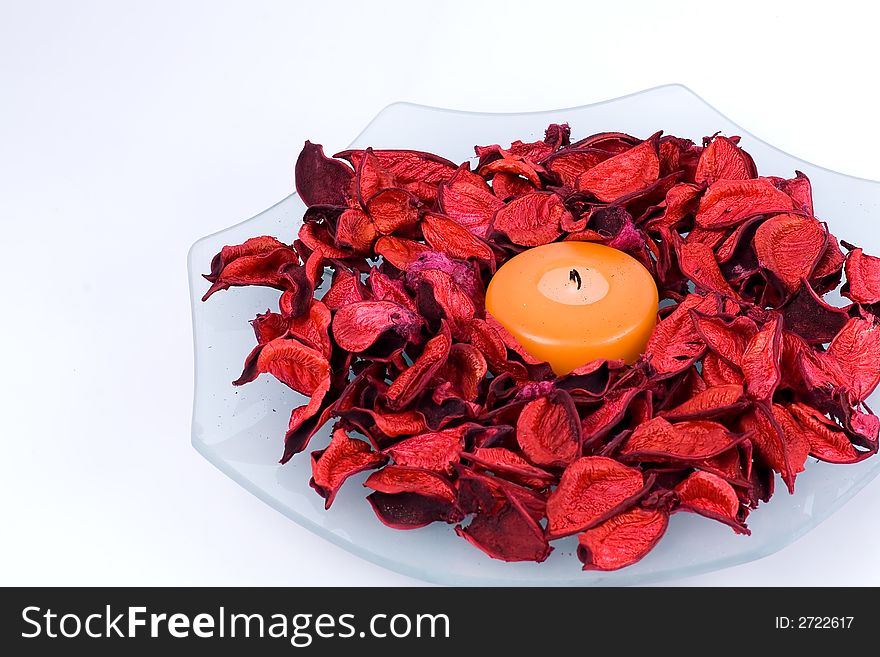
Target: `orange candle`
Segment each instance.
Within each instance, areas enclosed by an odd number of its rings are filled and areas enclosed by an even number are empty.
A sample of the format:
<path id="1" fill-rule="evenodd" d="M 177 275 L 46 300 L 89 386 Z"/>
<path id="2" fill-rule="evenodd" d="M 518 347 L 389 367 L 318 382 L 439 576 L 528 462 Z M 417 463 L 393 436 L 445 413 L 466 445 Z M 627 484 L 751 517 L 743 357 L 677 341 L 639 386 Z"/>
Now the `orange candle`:
<path id="1" fill-rule="evenodd" d="M 658 292 L 652 276 L 642 264 L 622 251 L 594 243 L 570 241 L 538 246 L 515 256 L 498 269 L 488 285 L 485 307 L 520 343 L 529 354 L 548 363 L 559 376 L 598 358 L 623 359 L 628 363 L 635 361 L 643 351 L 657 320 Z"/>

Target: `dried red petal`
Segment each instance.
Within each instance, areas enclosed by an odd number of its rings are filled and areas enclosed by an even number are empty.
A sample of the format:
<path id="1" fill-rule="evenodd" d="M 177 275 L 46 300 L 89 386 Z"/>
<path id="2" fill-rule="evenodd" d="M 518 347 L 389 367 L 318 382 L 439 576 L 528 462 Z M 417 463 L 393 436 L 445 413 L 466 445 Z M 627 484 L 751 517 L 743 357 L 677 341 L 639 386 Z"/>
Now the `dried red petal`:
<path id="1" fill-rule="evenodd" d="M 837 308 L 830 305 L 821 297 L 806 280 L 781 310 L 784 323 L 786 330 L 798 335 L 810 344 L 823 344 L 828 342 L 841 330 L 848 320 L 848 308 Z"/>
<path id="2" fill-rule="evenodd" d="M 385 459 L 381 454 L 374 452 L 368 443 L 349 437 L 344 429 L 336 429 L 327 448 L 312 452 L 312 477 L 310 484 L 325 500 L 325 509 L 330 508 L 338 491 L 348 477 L 360 472 L 378 467 L 384 463 Z"/>
<path id="3" fill-rule="evenodd" d="M 767 178 L 757 178 L 750 180 L 720 180 L 711 185 L 701 199 L 695 219 L 698 226 L 709 229 L 715 229 L 735 225 L 748 218 L 757 215 L 792 211 L 794 207 L 791 198 L 786 194 L 776 189 Z"/>
<path id="4" fill-rule="evenodd" d="M 454 428 L 419 434 L 401 441 L 384 450 L 384 454 L 390 455 L 396 465 L 413 467 L 452 474 L 452 463 L 457 460 L 464 446 L 464 435 L 469 428 L 467 425 Z"/>
<path id="5" fill-rule="evenodd" d="M 480 387 L 488 371 L 488 367 L 486 359 L 479 349 L 467 343 L 457 343 L 452 345 L 447 360 L 438 372 L 437 380 L 450 383 L 457 396 L 466 401 L 475 401 L 479 395 Z"/>
<path id="6" fill-rule="evenodd" d="M 731 527 L 738 533 L 749 534 L 748 530 L 738 518 L 740 507 L 739 499 L 733 487 L 724 479 L 708 472 L 696 471 L 675 488 L 679 500 L 680 508 L 723 522 Z"/>
<path id="7" fill-rule="evenodd" d="M 366 206 L 367 213 L 376 229 L 380 234 L 387 235 L 397 231 L 415 226 L 418 220 L 418 199 L 406 190 L 393 188 L 382 190 L 368 200 Z"/>
<path id="8" fill-rule="evenodd" d="M 226 246 L 214 257 L 211 267 L 211 273 L 203 276 L 213 284 L 204 295 L 202 301 L 206 300 L 217 291 L 235 286 L 260 285 L 284 289 L 284 271 L 287 267 L 299 265 L 299 258 L 294 250 L 271 237 L 266 236 L 249 239 L 240 245 Z"/>
<path id="9" fill-rule="evenodd" d="M 429 340 L 426 344 L 423 351 L 411 366 L 402 371 L 389 387 L 386 393 L 389 408 L 393 410 L 400 410 L 406 407 L 424 388 L 446 361 L 451 347 L 451 340 L 448 329 L 444 326 L 444 330 Z"/>
<path id="10" fill-rule="evenodd" d="M 579 176 L 576 188 L 581 191 L 587 191 L 603 202 L 611 202 L 623 196 L 643 189 L 657 180 L 660 175 L 660 163 L 658 151 L 658 135 L 626 151 L 601 162 Z"/>
<path id="11" fill-rule="evenodd" d="M 370 152 L 378 165 L 393 176 L 397 183 L 410 191 L 424 201 L 430 203 L 436 199 L 437 186 L 451 177 L 456 169 L 456 165 L 446 159 L 430 153 L 410 150 L 351 150 L 338 153 L 334 157 L 346 159 L 357 169 Z M 390 187 L 395 185 L 384 185 Z"/>
<path id="12" fill-rule="evenodd" d="M 299 240 L 308 247 L 311 251 L 316 252 L 325 258 L 330 259 L 344 259 L 351 256 L 351 252 L 337 247 L 326 226 L 309 223 L 304 223 L 300 228 L 298 234 Z"/>
<path id="13" fill-rule="evenodd" d="M 454 221 L 444 216 L 428 212 L 423 218 L 421 226 L 426 242 L 436 251 L 443 252 L 451 258 L 464 260 L 475 259 L 488 263 L 493 273 L 495 269 L 495 257 L 491 248 L 481 239 L 470 232 Z"/>
<path id="14" fill-rule="evenodd" d="M 349 194 L 354 176 L 354 171 L 343 163 L 326 157 L 320 144 L 314 144 L 307 140 L 297 160 L 295 167 L 295 182 L 297 192 L 307 206 L 321 205 L 344 206 L 348 204 Z"/>
<path id="15" fill-rule="evenodd" d="M 774 274 L 789 292 L 794 292 L 801 285 L 801 280 L 809 277 L 825 249 L 826 241 L 826 232 L 822 225 L 813 218 L 792 214 L 780 214 L 769 219 L 758 227 L 753 243 L 760 265 Z"/>
<path id="16" fill-rule="evenodd" d="M 333 277 L 332 283 L 330 287 L 323 296 L 322 300 L 330 310 L 336 310 L 344 306 L 364 300 L 365 300 L 365 291 L 360 281 L 360 277 L 356 274 L 344 269 L 338 269 Z"/>
<path id="17" fill-rule="evenodd" d="M 672 422 L 699 419 L 712 419 L 742 410 L 748 404 L 744 398 L 742 385 L 734 384 L 712 385 L 702 391 L 697 393 L 675 408 L 662 412 L 661 416 Z"/>
<path id="18" fill-rule="evenodd" d="M 702 420 L 685 421 L 672 424 L 663 417 L 657 417 L 645 423 L 637 426 L 621 450 L 621 455 L 630 460 L 655 461 L 675 461 L 690 462 L 703 460 L 717 455 L 731 448 L 743 439 L 743 436 L 731 433 L 726 427 L 714 421 Z"/>
<path id="19" fill-rule="evenodd" d="M 311 303 L 308 314 L 288 320 L 287 328 L 288 334 L 300 340 L 304 344 L 320 352 L 330 361 L 333 346 L 329 336 L 329 329 L 331 321 L 331 312 L 323 302 L 315 299 Z"/>
<path id="20" fill-rule="evenodd" d="M 747 180 L 757 177 L 757 172 L 752 158 L 737 146 L 736 142 L 726 137 L 718 136 L 702 151 L 695 175 L 695 180 L 698 184 L 704 182 L 710 185 L 719 180 Z"/>
<path id="21" fill-rule="evenodd" d="M 705 356 L 702 362 L 702 375 L 706 383 L 711 386 L 734 385 L 741 387 L 744 382 L 743 376 L 739 369 L 731 365 L 714 352 L 709 352 Z"/>
<path id="22" fill-rule="evenodd" d="M 620 513 L 579 535 L 578 557 L 583 564 L 583 570 L 598 570 L 607 571 L 616 570 L 633 564 L 642 559 L 657 544 L 664 534 L 668 525 L 668 515 L 665 511 L 643 509 L 638 507 Z"/>
<path id="23" fill-rule="evenodd" d="M 798 208 L 808 215 L 813 215 L 813 211 L 812 190 L 810 182 L 806 175 L 799 171 L 796 171 L 796 177 L 792 179 L 772 179 L 776 187 L 790 196 L 795 203 L 796 208 Z"/>
<path id="24" fill-rule="evenodd" d="M 454 221 L 471 233 L 480 237 L 485 237 L 494 214 L 504 203 L 495 196 L 490 188 L 481 177 L 471 172 L 463 165 L 445 184 L 441 185 L 439 195 L 439 203 L 443 212 Z"/>
<path id="25" fill-rule="evenodd" d="M 705 317 L 694 312 L 692 316 L 697 331 L 704 342 L 709 348 L 728 363 L 737 368 L 741 367 L 743 354 L 747 345 L 757 332 L 757 327 L 754 321 L 745 316 L 739 316 L 730 322 L 716 317 Z"/>
<path id="26" fill-rule="evenodd" d="M 687 296 L 668 317 L 661 320 L 655 328 L 646 346 L 645 355 L 657 376 L 669 376 L 688 369 L 705 352 L 705 344 L 698 334 L 689 311 L 700 308 L 708 312 L 714 304 L 714 299 L 693 294 Z"/>
<path id="27" fill-rule="evenodd" d="M 492 179 L 492 190 L 494 195 L 500 200 L 507 201 L 530 193 L 536 191 L 537 187 L 524 178 L 512 173 L 502 172 L 497 172 Z"/>
<path id="28" fill-rule="evenodd" d="M 589 445 L 605 436 L 621 421 L 634 397 L 640 392 L 640 388 L 622 388 L 609 393 L 605 397 L 601 406 L 597 409 L 584 417 L 581 424 L 584 444 Z"/>
<path id="29" fill-rule="evenodd" d="M 374 345 L 385 332 L 392 331 L 405 340 L 414 339 L 422 323 L 422 319 L 409 310 L 395 303 L 386 301 L 364 301 L 351 304 L 337 310 L 332 323 L 333 334 L 337 343 L 341 348 L 351 352 L 361 352 Z"/>
<path id="30" fill-rule="evenodd" d="M 376 490 L 367 498 L 381 522 L 395 529 L 413 529 L 425 526 L 436 521 L 451 523 L 457 522 L 463 517 L 456 503 L 457 497 L 454 487 L 442 476 L 434 472 L 417 468 L 390 465 L 371 474 L 364 483 L 365 487 Z"/>
<path id="31" fill-rule="evenodd" d="M 599 456 L 587 456 L 574 461 L 563 473 L 558 486 L 550 495 L 547 501 L 547 534 L 552 539 L 577 533 L 595 526 L 632 505 L 644 491 L 644 480 L 641 472 L 637 469 L 626 466 L 612 459 Z"/>
<path id="32" fill-rule="evenodd" d="M 831 342 L 824 359 L 837 367 L 843 376 L 838 378 L 838 384 L 849 391 L 855 401 L 862 402 L 874 391 L 880 381 L 880 327 L 869 320 L 852 317 Z"/>
<path id="33" fill-rule="evenodd" d="M 517 453 L 503 447 L 476 447 L 472 452 L 462 454 L 469 460 L 485 469 L 491 470 L 501 477 L 522 485 L 538 489 L 547 487 L 556 478 L 552 474 L 531 464 Z"/>
<path id="34" fill-rule="evenodd" d="M 565 216 L 570 214 L 559 196 L 550 192 L 534 192 L 515 199 L 498 209 L 491 224 L 491 230 L 499 231 L 514 243 L 524 246 L 535 246 L 548 243 L 556 239 L 561 234 L 560 223 Z"/>
<path id="35" fill-rule="evenodd" d="M 581 440 L 581 429 L 576 407 L 569 394 L 559 389 L 551 396 L 542 396 L 527 403 L 523 408 L 517 422 L 517 441 L 527 458 L 534 464 L 547 467 L 562 467 L 572 462 L 580 454 Z"/>
<path id="36" fill-rule="evenodd" d="M 758 457 L 776 472 L 780 473 L 789 490 L 793 492 L 795 476 L 801 472 L 809 452 L 809 444 L 804 434 L 788 411 L 778 404 L 774 404 L 768 413 L 768 408 L 759 406 L 753 411 L 743 416 L 740 421 L 740 428 L 750 433 Z"/>
<path id="37" fill-rule="evenodd" d="M 543 172 L 543 167 L 527 161 L 521 158 L 508 157 L 504 157 L 483 166 L 479 169 L 479 175 L 488 178 L 496 174 L 501 173 L 508 174 L 514 176 L 520 176 L 536 187 L 541 187 L 541 182 L 539 172 Z"/>
<path id="38" fill-rule="evenodd" d="M 566 150 L 551 157 L 544 163 L 546 168 L 556 174 L 564 186 L 574 189 L 581 175 L 610 157 L 609 153 L 596 149 L 587 148 L 575 150 Z"/>
<path id="39" fill-rule="evenodd" d="M 693 243 L 688 241 L 681 245 L 679 251 L 679 262 L 682 273 L 694 282 L 698 291 L 702 290 L 719 293 L 731 297 L 737 296 L 724 276 L 721 271 L 713 251 L 708 245 L 698 242 Z"/>
<path id="40" fill-rule="evenodd" d="M 303 344 L 294 338 L 278 338 L 256 348 L 253 378 L 262 373 L 270 373 L 280 381 L 301 394 L 314 396 L 320 388 L 329 381 L 330 371 L 328 360 L 318 351 Z M 244 382 L 240 379 L 236 384 Z"/>
<path id="41" fill-rule="evenodd" d="M 880 258 L 864 254 L 862 248 L 856 248 L 851 251 L 846 259 L 845 270 L 847 281 L 846 296 L 858 303 L 867 304 L 872 304 L 880 302 Z"/>
<path id="42" fill-rule="evenodd" d="M 423 254 L 431 251 L 430 247 L 421 243 L 406 239 L 390 236 L 383 236 L 378 239 L 375 245 L 374 249 L 377 254 L 381 256 L 388 262 L 398 269 L 404 271 Z"/>
<path id="43" fill-rule="evenodd" d="M 374 155 L 373 150 L 368 148 L 357 162 L 355 180 L 356 194 L 362 207 L 366 207 L 367 200 L 371 198 L 383 190 L 396 187 L 400 184 L 392 172 L 385 168 L 378 158 Z"/>
<path id="44" fill-rule="evenodd" d="M 519 500 L 507 493 L 505 501 L 490 511 L 478 513 L 467 527 L 456 527 L 454 531 L 490 557 L 509 562 L 526 561 L 543 562 L 552 551 L 539 524 L 532 518 Z"/>
<path id="45" fill-rule="evenodd" d="M 366 255 L 371 253 L 373 244 L 378 236 L 376 228 L 368 215 L 358 208 L 348 208 L 339 216 L 337 225 L 335 245 L 345 251 L 349 251 L 354 254 Z"/>
<path id="46" fill-rule="evenodd" d="M 744 376 L 747 394 L 752 399 L 758 401 L 770 401 L 781 379 L 780 361 L 781 357 L 782 325 L 779 315 L 774 315 L 749 341 L 746 345 L 741 358 L 740 366 Z"/>
<path id="47" fill-rule="evenodd" d="M 815 409 L 801 403 L 793 403 L 788 409 L 804 432 L 809 443 L 809 453 L 815 458 L 832 463 L 853 463 L 859 461 L 865 453 L 860 453 L 837 424 Z"/>

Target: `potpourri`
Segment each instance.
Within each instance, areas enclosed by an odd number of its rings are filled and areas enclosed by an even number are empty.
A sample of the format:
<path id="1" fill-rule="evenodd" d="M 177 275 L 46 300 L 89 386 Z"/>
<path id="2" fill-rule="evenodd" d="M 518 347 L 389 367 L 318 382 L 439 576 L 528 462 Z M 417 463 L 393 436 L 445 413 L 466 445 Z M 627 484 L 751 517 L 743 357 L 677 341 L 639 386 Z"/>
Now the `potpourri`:
<path id="1" fill-rule="evenodd" d="M 296 189 L 308 208 L 292 245 L 264 235 L 224 249 L 213 259 L 206 296 L 234 286 L 261 285 L 281 290 L 278 306 L 252 320 L 257 342 L 235 386 L 267 373 L 309 399 L 291 414 L 281 462 L 306 449 L 318 428 L 332 422 L 330 445 L 312 452 L 312 486 L 329 507 L 348 476 L 367 470 L 368 501 L 382 523 L 408 530 L 436 522 L 451 523 L 459 535 L 494 558 L 510 561 L 547 559 L 554 539 L 577 534 L 583 569 L 613 570 L 640 560 L 663 537 L 671 513 L 695 513 L 748 535 L 747 514 L 772 496 L 776 473 L 791 492 L 809 456 L 838 465 L 857 462 L 877 452 L 880 423 L 864 402 L 880 381 L 880 260 L 837 238 L 813 214 L 811 182 L 799 171 L 790 179 L 761 175 L 738 138 L 713 135 L 701 143 L 658 133 L 644 140 L 622 133 L 601 133 L 571 142 L 569 126 L 553 124 L 540 141 L 476 147 L 476 159 L 459 165 L 434 154 L 405 150 L 348 150 L 328 159 L 319 145 L 307 142 L 296 164 Z M 484 308 L 486 286 L 497 267 L 522 250 L 559 240 L 591 240 L 625 251 L 650 269 L 660 293 L 659 321 L 642 357 L 634 365 L 595 360 L 562 377 L 530 356 Z M 853 303 L 836 308 L 824 296 L 837 288 Z"/>

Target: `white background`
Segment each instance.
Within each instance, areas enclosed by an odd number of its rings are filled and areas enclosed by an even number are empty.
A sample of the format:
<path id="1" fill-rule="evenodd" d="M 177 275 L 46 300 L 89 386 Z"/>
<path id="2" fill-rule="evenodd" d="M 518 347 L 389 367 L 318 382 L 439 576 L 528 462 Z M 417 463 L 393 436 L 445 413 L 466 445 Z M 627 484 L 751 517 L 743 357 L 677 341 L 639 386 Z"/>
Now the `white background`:
<path id="1" fill-rule="evenodd" d="M 189 444 L 192 361 L 185 255 L 194 240 L 252 215 L 291 193 L 293 161 L 306 137 L 341 150 L 385 104 L 400 100 L 471 110 L 502 111 L 536 110 L 590 103 L 668 82 L 683 82 L 751 132 L 797 156 L 846 173 L 880 180 L 877 11 L 835 3 L 733 2 L 723 3 L 527 2 L 185 2 L 7 2 L 0 3 L 0 274 L 3 322 L 0 344 L 0 584 L 191 585 L 369 585 L 418 583 L 356 558 L 303 530 L 251 496 L 199 457 Z M 880 584 L 880 481 L 875 481 L 823 525 L 782 552 L 754 563 L 676 583 L 703 585 Z"/>

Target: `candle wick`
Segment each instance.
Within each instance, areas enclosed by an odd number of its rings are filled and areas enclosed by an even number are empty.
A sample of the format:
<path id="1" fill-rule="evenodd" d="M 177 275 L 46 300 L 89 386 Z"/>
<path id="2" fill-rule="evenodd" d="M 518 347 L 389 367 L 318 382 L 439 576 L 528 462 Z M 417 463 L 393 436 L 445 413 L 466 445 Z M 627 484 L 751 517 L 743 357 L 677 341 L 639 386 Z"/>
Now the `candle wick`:
<path id="1" fill-rule="evenodd" d="M 576 269 L 571 269 L 569 275 L 570 281 L 577 283 L 577 289 L 580 290 L 582 283 L 581 277 L 579 273 Z"/>

